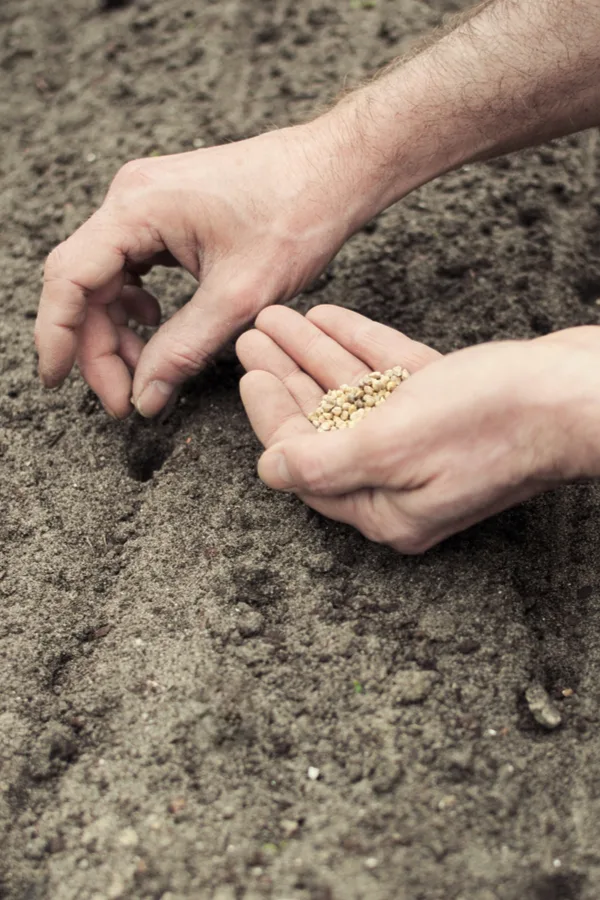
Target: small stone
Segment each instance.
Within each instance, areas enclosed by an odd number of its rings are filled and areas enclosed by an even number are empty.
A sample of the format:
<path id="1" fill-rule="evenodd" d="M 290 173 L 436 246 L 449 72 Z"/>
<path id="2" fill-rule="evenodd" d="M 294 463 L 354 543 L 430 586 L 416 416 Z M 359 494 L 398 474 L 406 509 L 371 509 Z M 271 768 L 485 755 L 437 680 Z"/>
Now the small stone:
<path id="1" fill-rule="evenodd" d="M 404 670 L 396 673 L 391 688 L 391 693 L 395 703 L 402 705 L 422 702 L 430 693 L 435 683 L 439 681 L 439 675 L 435 672 L 427 670 Z"/>
<path id="2" fill-rule="evenodd" d="M 125 891 L 125 883 L 118 874 L 115 874 L 108 889 L 107 896 L 108 900 L 120 900 Z"/>
<path id="3" fill-rule="evenodd" d="M 232 886 L 225 885 L 216 889 L 212 896 L 212 900 L 236 900 L 237 894 L 235 888 Z"/>
<path id="4" fill-rule="evenodd" d="M 168 805 L 168 809 L 169 813 L 175 815 L 181 812 L 185 808 L 186 804 L 185 798 L 181 797 L 177 797 L 170 801 Z"/>
<path id="5" fill-rule="evenodd" d="M 53 836 L 48 839 L 46 846 L 46 851 L 51 854 L 55 854 L 63 851 L 66 847 L 66 841 L 62 835 L 58 834 Z"/>
<path id="6" fill-rule="evenodd" d="M 535 683 L 528 687 L 525 693 L 525 698 L 530 711 L 535 721 L 546 729 L 551 730 L 555 729 L 560 726 L 562 722 L 562 718 L 560 713 L 541 684 Z"/>
<path id="7" fill-rule="evenodd" d="M 377 867 L 379 863 L 378 859 L 375 857 L 368 857 L 365 861 L 364 863 L 365 867 L 372 870 L 373 869 Z"/>
<path id="8" fill-rule="evenodd" d="M 245 638 L 250 638 L 260 635 L 264 629 L 265 625 L 264 618 L 261 613 L 255 610 L 250 610 L 239 617 L 237 624 L 237 628 L 241 636 Z"/>
<path id="9" fill-rule="evenodd" d="M 320 775 L 320 771 L 317 767 L 309 766 L 307 772 L 308 778 L 313 781 L 318 780 Z"/>
<path id="10" fill-rule="evenodd" d="M 295 836 L 299 833 L 300 827 L 298 822 L 294 820 L 282 820 L 280 824 L 281 830 L 283 834 L 285 839 L 289 839 Z"/>
<path id="11" fill-rule="evenodd" d="M 137 846 L 139 839 L 137 832 L 131 827 L 127 827 L 120 832 L 118 839 L 119 844 L 124 847 L 133 847 Z"/>

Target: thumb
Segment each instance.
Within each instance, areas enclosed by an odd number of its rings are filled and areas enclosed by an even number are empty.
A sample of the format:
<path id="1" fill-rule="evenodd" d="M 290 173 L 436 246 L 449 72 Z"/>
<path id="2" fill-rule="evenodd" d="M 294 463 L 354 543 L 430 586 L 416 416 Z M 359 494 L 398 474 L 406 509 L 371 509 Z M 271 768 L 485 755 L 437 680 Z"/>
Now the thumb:
<path id="1" fill-rule="evenodd" d="M 362 423 L 357 428 L 333 433 L 318 434 L 295 437 L 276 444 L 265 452 L 259 461 L 258 468 L 259 477 L 270 487 L 302 494 L 323 495 L 341 495 L 361 488 L 381 486 L 386 480 L 386 461 L 390 463 L 389 456 L 385 451 L 385 430 L 380 427 L 371 428 Z"/>
<path id="2" fill-rule="evenodd" d="M 225 279 L 226 287 L 214 277 L 201 284 L 192 299 L 161 326 L 143 350 L 137 365 L 133 385 L 133 402 L 140 414 L 146 417 L 153 417 L 165 407 L 179 385 L 202 370 L 220 347 L 258 313 L 261 306 L 254 291 L 249 288 L 247 281 L 234 283 Z"/>

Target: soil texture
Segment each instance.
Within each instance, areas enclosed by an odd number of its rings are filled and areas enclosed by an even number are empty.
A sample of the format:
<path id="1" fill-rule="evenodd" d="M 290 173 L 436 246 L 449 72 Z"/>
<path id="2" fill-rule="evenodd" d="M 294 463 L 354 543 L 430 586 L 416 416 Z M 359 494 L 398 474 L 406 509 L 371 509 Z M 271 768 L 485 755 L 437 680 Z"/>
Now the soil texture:
<path id="1" fill-rule="evenodd" d="M 0 270 L 0 899 L 5 900 L 521 900 L 596 900 L 600 894 L 600 488 L 577 484 L 517 508 L 417 558 L 404 558 L 310 512 L 293 498 L 269 492 L 255 477 L 258 448 L 238 398 L 239 367 L 230 353 L 189 386 L 166 423 L 112 423 L 77 374 L 58 392 L 41 392 L 31 337 L 45 255 L 96 208 L 119 165 L 131 158 L 229 141 L 302 119 L 466 4 L 463 0 L 264 0 L 120 0 L 3 0 L 0 9 Z M 570 325 L 600 322 L 598 139 L 592 131 L 535 151 L 453 173 L 414 193 L 351 240 L 296 308 L 329 301 L 352 307 L 446 351 L 481 341 L 541 334 Z M 168 313 L 190 296 L 190 280 L 173 272 L 152 277 Z M 550 730 L 534 719 L 525 692 L 542 708 L 549 697 L 562 724 Z"/>

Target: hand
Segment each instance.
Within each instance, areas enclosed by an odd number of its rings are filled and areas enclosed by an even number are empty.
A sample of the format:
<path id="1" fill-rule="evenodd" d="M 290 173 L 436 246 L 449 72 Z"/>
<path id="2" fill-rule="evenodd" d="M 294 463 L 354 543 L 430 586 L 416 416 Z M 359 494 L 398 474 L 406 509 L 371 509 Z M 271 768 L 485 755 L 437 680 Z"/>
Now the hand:
<path id="1" fill-rule="evenodd" d="M 353 525 L 371 540 L 386 543 L 405 553 L 420 553 L 444 538 L 564 480 L 598 473 L 600 456 L 600 378 L 597 374 L 598 328 L 577 328 L 533 341 L 480 345 L 445 357 L 397 332 L 340 307 L 322 306 L 311 310 L 305 319 L 287 308 L 266 310 L 257 317 L 256 328 L 238 339 L 238 356 L 248 372 L 241 381 L 242 398 L 254 430 L 267 450 L 259 462 L 259 475 L 271 487 L 295 492 L 303 501 L 326 516 Z M 316 408 L 325 390 L 355 381 L 368 372 L 400 364 L 414 374 L 393 395 L 352 430 L 318 434 L 305 416 Z"/>
<path id="2" fill-rule="evenodd" d="M 372 211 L 362 207 L 356 184 L 352 203 L 335 168 L 331 120 L 323 118 L 320 122 L 274 132 L 236 144 L 127 163 L 116 176 L 101 208 L 48 258 L 36 329 L 41 379 L 48 388 L 60 385 L 77 360 L 83 376 L 111 414 L 119 419 L 132 412 L 131 395 L 140 413 L 151 417 L 162 409 L 178 384 L 198 371 L 225 340 L 241 330 L 265 305 L 292 297 L 320 273 L 350 234 Z M 146 347 L 129 324 L 130 319 L 151 326 L 160 322 L 159 302 L 143 289 L 140 277 L 157 264 L 183 266 L 201 282 L 191 301 L 158 330 Z"/>

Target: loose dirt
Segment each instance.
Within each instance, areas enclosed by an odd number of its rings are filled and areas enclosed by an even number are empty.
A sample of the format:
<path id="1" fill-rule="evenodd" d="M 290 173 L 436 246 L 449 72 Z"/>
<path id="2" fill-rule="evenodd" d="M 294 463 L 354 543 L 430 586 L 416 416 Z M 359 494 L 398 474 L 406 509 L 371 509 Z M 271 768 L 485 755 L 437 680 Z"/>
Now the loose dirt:
<path id="1" fill-rule="evenodd" d="M 237 394 L 238 368 L 231 353 L 187 388 L 166 423 L 111 422 L 77 375 L 55 394 L 38 388 L 32 338 L 41 264 L 48 251 L 96 208 L 118 166 L 130 158 L 228 141 L 303 118 L 350 82 L 392 58 L 464 2 L 389 0 L 373 2 L 141 0 L 100 5 L 92 0 L 4 0 L 0 8 L 0 215 L 2 220 L 0 310 L 0 897 L 6 900 L 596 900 L 600 893 L 600 661 L 599 488 L 577 484 L 505 514 L 418 558 L 403 558 L 319 517 L 288 496 L 271 493 L 255 477 L 258 449 Z M 578 323 L 598 323 L 600 291 L 598 145 L 595 131 L 524 155 L 454 173 L 415 193 L 351 240 L 297 308 L 328 301 L 347 305 L 446 351 L 478 341 L 535 335 Z M 561 717 L 552 731 L 535 722 L 524 696 L 531 684 L 541 685 Z M 172 272 L 152 278 L 168 312 L 190 296 L 190 281 Z"/>

